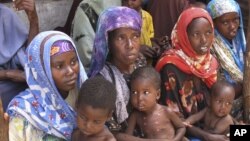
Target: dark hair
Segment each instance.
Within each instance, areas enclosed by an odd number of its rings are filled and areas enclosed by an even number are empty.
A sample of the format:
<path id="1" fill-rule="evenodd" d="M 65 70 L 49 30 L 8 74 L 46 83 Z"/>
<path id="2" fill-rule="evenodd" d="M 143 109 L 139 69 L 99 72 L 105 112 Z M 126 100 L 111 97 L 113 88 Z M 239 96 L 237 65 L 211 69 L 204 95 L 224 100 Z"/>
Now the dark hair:
<path id="1" fill-rule="evenodd" d="M 77 109 L 80 105 L 89 105 L 93 107 L 94 108 L 108 109 L 110 111 L 114 110 L 115 106 L 116 96 L 117 94 L 115 86 L 110 82 L 100 75 L 97 75 L 97 76 L 87 79 L 81 86 L 78 98 L 76 105 Z"/>
<path id="2" fill-rule="evenodd" d="M 233 85 L 228 82 L 225 80 L 219 80 L 213 84 L 211 88 L 211 95 L 212 97 L 216 97 L 218 95 L 216 95 L 218 90 L 221 89 L 226 88 L 224 87 L 229 87 L 233 89 L 234 91 L 234 89 Z"/>
<path id="3" fill-rule="evenodd" d="M 146 67 L 141 67 L 135 70 L 132 74 L 130 79 L 130 83 L 134 80 L 139 78 L 148 79 L 152 80 L 152 84 L 156 87 L 154 88 L 160 89 L 161 84 L 161 80 L 160 75 L 153 67 L 145 66 Z"/>

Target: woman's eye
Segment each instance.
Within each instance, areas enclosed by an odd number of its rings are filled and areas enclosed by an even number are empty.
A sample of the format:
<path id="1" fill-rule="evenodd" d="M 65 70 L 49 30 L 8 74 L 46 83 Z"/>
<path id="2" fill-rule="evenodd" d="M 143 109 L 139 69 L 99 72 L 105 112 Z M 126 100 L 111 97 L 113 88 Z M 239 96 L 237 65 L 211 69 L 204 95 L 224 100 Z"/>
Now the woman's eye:
<path id="1" fill-rule="evenodd" d="M 58 69 L 61 69 L 62 67 L 62 65 L 56 65 L 57 70 Z"/>
<path id="2" fill-rule="evenodd" d="M 199 33 L 195 33 L 194 32 L 193 37 L 198 37 L 199 35 Z"/>
<path id="3" fill-rule="evenodd" d="M 223 25 L 228 25 L 228 22 L 223 22 Z"/>
<path id="4" fill-rule="evenodd" d="M 94 121 L 95 124 L 101 124 L 101 121 Z"/>

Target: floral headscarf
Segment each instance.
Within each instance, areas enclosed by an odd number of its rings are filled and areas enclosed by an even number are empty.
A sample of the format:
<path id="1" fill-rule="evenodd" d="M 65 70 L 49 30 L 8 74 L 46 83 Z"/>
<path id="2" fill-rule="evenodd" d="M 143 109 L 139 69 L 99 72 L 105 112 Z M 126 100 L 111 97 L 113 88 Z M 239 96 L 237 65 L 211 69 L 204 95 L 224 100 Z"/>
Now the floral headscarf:
<path id="1" fill-rule="evenodd" d="M 188 74 L 192 74 L 200 78 L 205 82 L 208 87 L 211 87 L 213 83 L 217 80 L 217 72 L 218 64 L 216 60 L 210 53 L 210 51 L 208 51 L 204 58 L 200 58 L 193 49 L 189 41 L 189 39 L 187 33 L 187 29 L 189 24 L 196 18 L 200 18 L 202 17 L 206 19 L 210 22 L 210 23 L 213 28 L 213 22 L 211 18 L 207 12 L 203 9 L 199 8 L 190 8 L 184 11 L 183 11 L 178 20 L 173 31 L 172 32 L 172 43 L 174 47 L 174 48 L 167 51 L 166 51 L 158 62 L 156 66 L 156 68 L 159 72 L 166 64 L 173 64 L 177 67 L 182 71 Z"/>
<path id="2" fill-rule="evenodd" d="M 217 56 L 221 66 L 222 66 L 224 75 L 227 80 L 232 83 L 237 82 L 241 82 L 243 81 L 244 61 L 244 56 L 243 56 L 246 49 L 246 42 L 244 33 L 243 28 L 243 23 L 242 16 L 240 8 L 238 4 L 235 0 L 213 0 L 209 2 L 207 6 L 207 10 L 212 17 L 214 19 L 219 17 L 226 13 L 233 12 L 239 13 L 238 14 L 240 18 L 240 25 L 235 38 L 233 39 L 231 43 L 219 33 L 217 29 L 215 29 L 215 41 L 212 48 Z"/>
<path id="3" fill-rule="evenodd" d="M 22 92 L 11 101 L 8 108 L 8 113 L 10 116 L 10 118 L 20 115 L 24 117 L 31 124 L 38 129 L 55 136 L 61 138 L 65 139 L 70 140 L 72 131 L 76 126 L 75 117 L 76 115 L 72 108 L 69 106 L 61 96 L 56 86 L 52 76 L 50 61 L 50 54 L 52 45 L 56 42 L 62 40 L 70 42 L 76 51 L 75 46 L 73 42 L 70 37 L 65 34 L 61 32 L 51 31 L 47 31 L 39 34 L 34 38 L 30 44 L 27 49 L 27 55 L 25 67 L 26 78 L 29 88 Z M 79 57 L 77 54 L 79 63 L 79 72 L 77 85 L 75 89 L 79 89 L 83 81 L 87 80 L 87 76 L 83 67 L 79 59 Z"/>
<path id="4" fill-rule="evenodd" d="M 108 32 L 112 31 L 119 28 L 124 27 L 131 28 L 138 31 L 142 31 L 141 30 L 142 23 L 141 18 L 138 12 L 132 9 L 125 7 L 113 7 L 106 9 L 99 17 L 96 35 L 94 42 L 93 52 L 91 61 L 90 70 L 88 74 L 89 77 L 95 76 L 103 68 L 106 61 L 106 57 L 107 57 L 109 51 L 108 42 Z"/>

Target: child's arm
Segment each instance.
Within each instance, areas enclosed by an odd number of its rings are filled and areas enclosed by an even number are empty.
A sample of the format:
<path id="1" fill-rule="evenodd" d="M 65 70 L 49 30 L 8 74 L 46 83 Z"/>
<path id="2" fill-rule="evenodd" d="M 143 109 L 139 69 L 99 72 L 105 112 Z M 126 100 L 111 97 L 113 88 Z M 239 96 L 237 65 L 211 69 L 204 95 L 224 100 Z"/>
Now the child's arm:
<path id="1" fill-rule="evenodd" d="M 133 135 L 134 128 L 135 130 L 137 115 L 136 117 L 137 113 L 137 112 L 134 111 L 134 113 L 133 111 L 129 118 L 128 122 L 128 126 L 125 132 L 126 134 Z"/>
<path id="2" fill-rule="evenodd" d="M 230 124 L 234 124 L 231 116 L 229 115 L 228 115 L 222 119 L 221 118 L 221 122 L 220 120 L 215 127 L 215 128 L 212 132 L 215 134 L 224 134 L 225 135 L 228 131 L 229 133 L 229 128 Z"/>
<path id="3" fill-rule="evenodd" d="M 188 124 L 192 125 L 193 124 L 199 121 L 203 118 L 204 118 L 205 114 L 207 110 L 207 108 L 204 108 L 203 110 L 197 113 L 190 116 L 186 119 L 184 123 L 185 125 Z"/>
<path id="4" fill-rule="evenodd" d="M 185 126 L 182 122 L 180 118 L 171 110 L 168 108 L 166 108 L 166 111 L 167 115 L 170 119 L 171 123 L 173 123 L 174 126 L 176 131 L 175 136 L 173 140 L 174 141 L 179 141 L 184 137 L 186 130 Z"/>

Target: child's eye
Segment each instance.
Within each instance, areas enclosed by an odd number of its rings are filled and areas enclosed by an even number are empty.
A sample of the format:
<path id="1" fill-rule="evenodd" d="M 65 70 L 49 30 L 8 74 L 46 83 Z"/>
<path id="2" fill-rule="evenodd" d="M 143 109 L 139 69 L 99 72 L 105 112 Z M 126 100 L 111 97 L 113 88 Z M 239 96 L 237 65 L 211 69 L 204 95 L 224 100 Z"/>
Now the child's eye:
<path id="1" fill-rule="evenodd" d="M 149 95 L 149 92 L 148 91 L 144 91 L 144 95 Z"/>
<path id="2" fill-rule="evenodd" d="M 70 65 L 75 65 L 76 64 L 78 60 L 77 59 L 73 59 L 70 63 L 72 64 Z"/>
<path id="3" fill-rule="evenodd" d="M 138 94 L 137 91 L 133 91 L 131 92 L 133 95 L 137 95 Z"/>
<path id="4" fill-rule="evenodd" d="M 78 116 L 83 120 L 86 121 L 87 119 L 85 116 L 81 115 Z"/>
<path id="5" fill-rule="evenodd" d="M 233 104 L 230 102 L 226 102 L 227 107 L 228 106 Z"/>

